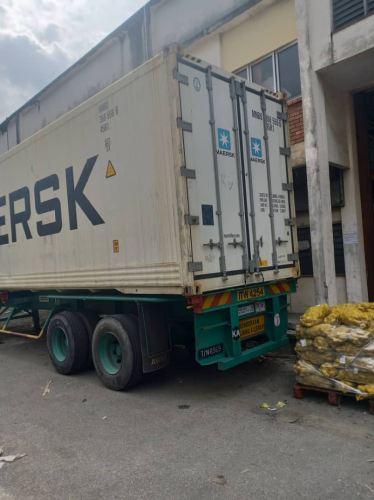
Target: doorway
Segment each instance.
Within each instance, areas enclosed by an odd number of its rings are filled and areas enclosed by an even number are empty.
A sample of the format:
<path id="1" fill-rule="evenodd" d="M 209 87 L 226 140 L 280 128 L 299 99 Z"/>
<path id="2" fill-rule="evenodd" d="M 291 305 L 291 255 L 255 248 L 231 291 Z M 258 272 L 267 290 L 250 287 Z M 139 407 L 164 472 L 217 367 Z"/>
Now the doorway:
<path id="1" fill-rule="evenodd" d="M 362 92 L 354 96 L 357 142 L 361 204 L 363 226 L 368 292 L 369 300 L 374 302 L 374 91 Z"/>

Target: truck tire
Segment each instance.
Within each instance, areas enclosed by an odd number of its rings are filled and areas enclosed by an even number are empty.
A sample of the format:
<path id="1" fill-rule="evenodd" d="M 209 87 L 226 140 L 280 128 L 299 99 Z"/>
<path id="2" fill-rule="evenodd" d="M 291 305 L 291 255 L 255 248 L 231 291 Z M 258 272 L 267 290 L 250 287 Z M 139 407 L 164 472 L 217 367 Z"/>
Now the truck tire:
<path id="1" fill-rule="evenodd" d="M 91 347 L 93 334 L 96 326 L 100 319 L 100 316 L 96 312 L 88 310 L 78 311 L 78 314 L 82 320 L 85 326 L 88 337 L 89 347 L 89 351 L 87 363 L 87 369 L 92 369 L 94 365 L 93 364 Z"/>
<path id="2" fill-rule="evenodd" d="M 89 358 L 90 344 L 85 324 L 78 313 L 68 311 L 64 311 L 53 316 L 48 326 L 47 333 L 47 345 L 50 358 L 54 366 L 59 373 L 67 375 L 79 372 L 85 369 L 87 366 Z"/>
<path id="3" fill-rule="evenodd" d="M 131 387 L 139 383 L 143 375 L 142 366 L 142 359 L 137 320 L 136 316 L 132 315 L 115 315 L 105 317 L 99 321 L 95 329 L 92 341 L 92 357 L 96 371 L 102 383 L 110 389 L 120 391 Z"/>

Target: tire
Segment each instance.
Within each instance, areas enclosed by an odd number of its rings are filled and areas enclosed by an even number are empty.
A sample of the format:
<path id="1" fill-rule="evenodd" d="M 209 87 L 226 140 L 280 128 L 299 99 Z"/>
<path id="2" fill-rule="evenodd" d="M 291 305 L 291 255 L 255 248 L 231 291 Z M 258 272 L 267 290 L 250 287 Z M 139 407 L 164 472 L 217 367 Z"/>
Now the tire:
<path id="1" fill-rule="evenodd" d="M 48 326 L 47 333 L 47 346 L 50 358 L 55 368 L 59 373 L 67 375 L 80 372 L 86 368 L 88 363 L 90 350 L 90 344 L 85 324 L 80 315 L 76 313 L 68 311 L 64 311 L 53 316 Z"/>
<path id="2" fill-rule="evenodd" d="M 100 319 L 99 315 L 96 312 L 88 310 L 87 311 L 79 311 L 78 314 L 82 320 L 85 326 L 88 338 L 89 344 L 89 351 L 87 363 L 87 369 L 92 369 L 94 365 L 93 364 L 91 346 L 93 334 L 96 326 Z"/>
<path id="3" fill-rule="evenodd" d="M 110 389 L 120 391 L 131 387 L 139 383 L 143 375 L 142 366 L 142 360 L 137 318 L 132 315 L 116 315 L 114 316 L 107 316 L 100 320 L 95 329 L 92 341 L 92 357 L 96 371 L 102 383 Z"/>

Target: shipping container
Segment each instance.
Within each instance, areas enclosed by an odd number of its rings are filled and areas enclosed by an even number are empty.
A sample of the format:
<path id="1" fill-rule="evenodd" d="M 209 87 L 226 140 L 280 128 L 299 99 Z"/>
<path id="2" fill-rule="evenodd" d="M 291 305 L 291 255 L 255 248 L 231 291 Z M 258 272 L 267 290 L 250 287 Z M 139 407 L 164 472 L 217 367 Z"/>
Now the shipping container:
<path id="1" fill-rule="evenodd" d="M 281 95 L 268 92 L 235 76 L 170 49 L 163 52 L 10 150 L 0 157 L 2 180 L 0 194 L 0 286 L 3 305 L 3 332 L 18 333 L 9 327 L 11 322 L 29 315 L 39 329 L 39 310 L 49 311 L 37 335 L 28 334 L 32 339 L 46 333 L 51 360 L 62 374 L 87 368 L 92 357 L 101 379 L 108 387 L 120 389 L 139 381 L 141 374 L 167 365 L 173 338 L 194 339 L 196 361 L 202 364 L 216 363 L 223 370 L 286 343 L 288 293 L 294 290 L 298 270 L 292 187 L 288 158 L 286 107 Z"/>

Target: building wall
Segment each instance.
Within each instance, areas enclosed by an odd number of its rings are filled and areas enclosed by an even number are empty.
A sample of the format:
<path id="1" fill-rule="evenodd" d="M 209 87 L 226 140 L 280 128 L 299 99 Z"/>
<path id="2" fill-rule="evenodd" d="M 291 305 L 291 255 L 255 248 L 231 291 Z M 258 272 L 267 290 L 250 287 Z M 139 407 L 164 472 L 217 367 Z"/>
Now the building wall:
<path id="1" fill-rule="evenodd" d="M 257 12 L 253 9 L 253 14 L 240 24 L 222 34 L 222 66 L 229 71 L 233 71 L 267 54 L 272 51 L 297 39 L 296 28 L 296 24 L 293 0 L 278 0 L 269 7 Z"/>
<path id="2" fill-rule="evenodd" d="M 328 164 L 327 160 L 345 168 L 344 177 L 345 205 L 340 211 L 343 234 L 344 256 L 346 273 L 345 288 L 347 301 L 356 301 L 367 300 L 367 288 L 358 173 L 355 120 L 353 109 L 353 95 L 356 90 L 374 88 L 374 67 L 372 63 L 374 52 L 374 16 L 367 17 L 333 33 L 331 3 L 324 0 L 315 0 L 311 2 L 296 0 L 297 23 L 299 39 L 306 33 L 303 41 L 308 43 L 299 43 L 299 50 L 302 54 L 304 63 L 303 67 L 309 87 L 315 122 L 319 124 L 317 129 L 308 126 L 306 132 L 316 147 L 313 154 L 319 163 L 319 169 L 326 169 Z M 337 277 L 336 282 L 337 301 L 342 300 L 340 292 L 341 280 Z M 316 130 L 325 130 L 327 141 L 321 141 Z M 323 213 L 330 211 L 326 198 Z M 312 181 L 311 190 L 316 188 Z M 318 222 L 315 214 L 310 215 Z M 326 248 L 326 253 L 333 250 Z"/>

